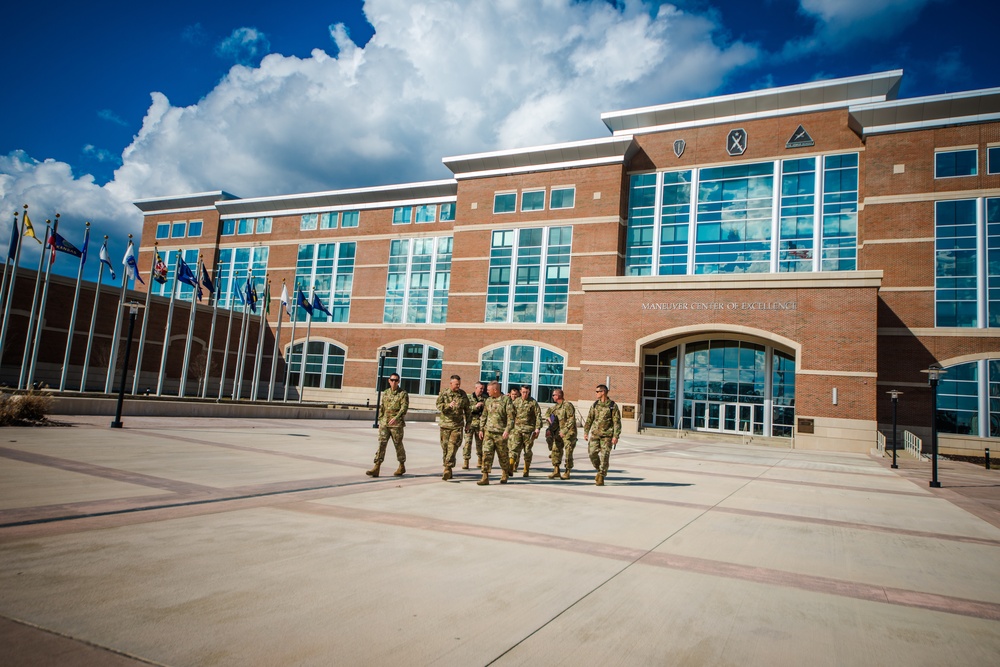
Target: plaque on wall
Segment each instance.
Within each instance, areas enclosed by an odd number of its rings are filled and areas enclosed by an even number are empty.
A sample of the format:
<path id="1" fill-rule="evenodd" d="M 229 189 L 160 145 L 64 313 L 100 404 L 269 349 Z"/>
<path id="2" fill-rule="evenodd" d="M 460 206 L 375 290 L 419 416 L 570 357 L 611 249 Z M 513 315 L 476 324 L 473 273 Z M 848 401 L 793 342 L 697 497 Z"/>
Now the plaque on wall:
<path id="1" fill-rule="evenodd" d="M 748 137 L 745 129 L 739 128 L 730 131 L 727 138 L 727 151 L 730 156 L 738 156 L 743 154 L 747 147 L 747 141 Z"/>
<path id="2" fill-rule="evenodd" d="M 621 405 L 621 417 L 624 419 L 635 419 L 635 405 Z"/>
<path id="3" fill-rule="evenodd" d="M 815 142 L 801 124 L 796 130 L 786 143 L 786 149 L 815 146 Z"/>
<path id="4" fill-rule="evenodd" d="M 673 142 L 673 150 L 677 158 L 681 157 L 684 152 L 686 145 L 685 139 L 678 139 Z"/>
<path id="5" fill-rule="evenodd" d="M 814 434 L 814 419 L 799 418 L 797 421 L 797 432 L 804 434 Z"/>

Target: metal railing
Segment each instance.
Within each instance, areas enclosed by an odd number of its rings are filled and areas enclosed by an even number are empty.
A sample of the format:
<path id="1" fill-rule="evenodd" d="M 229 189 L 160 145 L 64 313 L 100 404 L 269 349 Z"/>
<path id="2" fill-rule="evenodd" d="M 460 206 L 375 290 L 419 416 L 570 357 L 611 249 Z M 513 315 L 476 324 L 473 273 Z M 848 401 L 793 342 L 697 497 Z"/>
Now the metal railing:
<path id="1" fill-rule="evenodd" d="M 906 452 L 918 460 L 925 461 L 930 460 L 922 454 L 922 440 L 912 433 L 908 431 L 903 431 L 903 439 Z"/>
<path id="2" fill-rule="evenodd" d="M 884 434 L 879 431 L 877 434 L 877 449 L 881 455 L 885 456 L 885 451 L 886 439 Z"/>

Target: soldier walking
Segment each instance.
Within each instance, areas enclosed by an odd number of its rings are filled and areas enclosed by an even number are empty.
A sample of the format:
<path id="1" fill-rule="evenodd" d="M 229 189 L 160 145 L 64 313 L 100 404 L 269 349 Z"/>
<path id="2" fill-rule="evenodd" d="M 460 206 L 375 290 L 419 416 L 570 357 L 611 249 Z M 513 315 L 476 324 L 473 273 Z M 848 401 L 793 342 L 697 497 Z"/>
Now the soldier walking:
<path id="1" fill-rule="evenodd" d="M 403 443 L 403 439 L 405 424 L 404 418 L 408 408 L 408 393 L 399 387 L 400 377 L 397 373 L 393 373 L 389 378 L 389 388 L 382 392 L 379 410 L 379 431 L 378 435 L 379 445 L 372 469 L 366 471 L 367 476 L 379 477 L 381 465 L 384 459 L 387 443 L 391 436 L 396 452 L 396 456 L 399 464 L 397 470 L 393 474 L 398 477 L 405 473 L 405 465 L 406 455 Z"/>
<path id="2" fill-rule="evenodd" d="M 570 480 L 570 472 L 573 467 L 573 455 L 577 440 L 576 410 L 573 404 L 564 400 L 564 393 L 562 389 L 555 389 L 553 393 L 553 400 L 555 404 L 546 411 L 545 419 L 548 424 L 546 431 L 546 442 L 550 451 L 553 470 L 548 476 L 549 479 L 555 479 L 560 477 L 560 468 L 565 451 L 565 465 L 560 479 Z"/>
<path id="3" fill-rule="evenodd" d="M 594 482 L 598 486 L 603 486 L 608 469 L 611 449 L 617 444 L 621 431 L 621 417 L 619 408 L 608 396 L 608 387 L 602 383 L 596 386 L 597 399 L 591 407 L 584 426 L 584 438 L 589 442 L 588 451 L 592 463 L 597 471 Z M 595 436 L 591 440 L 590 435 Z"/>
<path id="4" fill-rule="evenodd" d="M 451 375 L 449 388 L 441 393 L 438 398 L 436 404 L 439 411 L 440 440 L 443 459 L 443 472 L 442 479 L 446 481 L 452 478 L 452 470 L 456 464 L 457 453 L 462 444 L 463 431 L 471 419 L 471 409 L 468 394 L 460 388 L 461 378 L 457 375 Z"/>
<path id="5" fill-rule="evenodd" d="M 537 437 L 542 427 L 542 419 L 540 407 L 535 399 L 530 396 L 530 386 L 522 385 L 520 389 L 520 397 L 514 402 L 515 414 L 515 419 L 509 445 L 511 469 L 512 473 L 517 468 L 522 450 L 524 454 L 524 468 L 523 477 L 528 477 L 532 460 L 532 450 L 534 441 Z"/>
<path id="6" fill-rule="evenodd" d="M 485 383 L 481 382 L 475 382 L 475 390 L 469 397 L 471 408 L 471 419 L 466 428 L 463 453 L 463 469 L 468 470 L 473 442 L 475 442 L 478 469 L 482 467 L 482 438 L 480 434 L 481 420 L 487 396 Z"/>
<path id="7" fill-rule="evenodd" d="M 509 398 L 501 393 L 499 382 L 493 381 L 488 384 L 489 397 L 485 402 L 481 426 L 480 436 L 483 440 L 482 478 L 476 485 L 488 485 L 495 452 L 496 451 L 502 472 L 500 482 L 505 485 L 511 472 L 509 466 L 508 451 L 506 441 L 515 418 L 514 408 Z"/>

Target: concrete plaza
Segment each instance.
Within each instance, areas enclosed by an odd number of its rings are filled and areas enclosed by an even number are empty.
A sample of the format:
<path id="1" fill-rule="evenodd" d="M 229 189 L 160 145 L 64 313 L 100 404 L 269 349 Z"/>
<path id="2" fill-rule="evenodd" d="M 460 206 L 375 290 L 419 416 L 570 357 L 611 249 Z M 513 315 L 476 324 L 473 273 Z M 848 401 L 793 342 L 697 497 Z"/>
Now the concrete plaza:
<path id="1" fill-rule="evenodd" d="M 941 466 L 942 489 L 928 489 L 929 464 L 901 459 L 899 471 L 868 455 L 811 452 L 712 440 L 625 436 L 613 455 L 607 486 L 595 487 L 584 441 L 578 446 L 573 480 L 549 480 L 545 443 L 536 443 L 533 475 L 479 488 L 475 469 L 443 482 L 436 425 L 415 422 L 406 428 L 407 475 L 395 479 L 392 446 L 381 479 L 365 477 L 375 449 L 375 432 L 366 421 L 125 417 L 125 429 L 107 429 L 108 417 L 56 417 L 68 427 L 0 429 L 0 663 L 7 665 L 548 665 L 1000 665 L 1000 473 L 950 461 Z"/>

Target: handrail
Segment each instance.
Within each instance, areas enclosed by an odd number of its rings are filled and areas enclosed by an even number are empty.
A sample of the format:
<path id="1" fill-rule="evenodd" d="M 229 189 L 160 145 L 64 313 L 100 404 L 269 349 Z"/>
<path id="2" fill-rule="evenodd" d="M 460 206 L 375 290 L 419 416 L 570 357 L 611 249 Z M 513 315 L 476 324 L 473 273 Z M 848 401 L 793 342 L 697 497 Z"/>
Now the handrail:
<path id="1" fill-rule="evenodd" d="M 903 436 L 905 451 L 918 460 L 925 461 L 930 460 L 922 454 L 922 440 L 912 433 L 908 431 L 904 431 Z"/>

